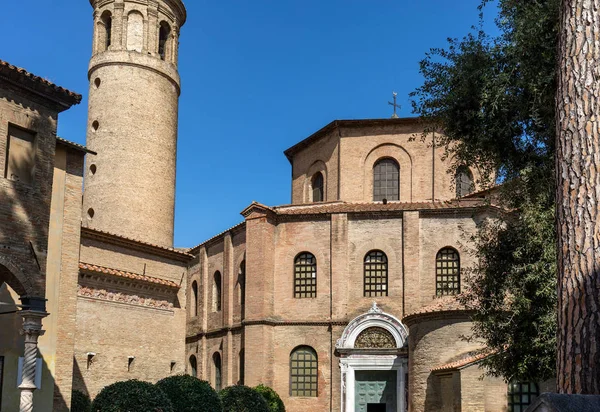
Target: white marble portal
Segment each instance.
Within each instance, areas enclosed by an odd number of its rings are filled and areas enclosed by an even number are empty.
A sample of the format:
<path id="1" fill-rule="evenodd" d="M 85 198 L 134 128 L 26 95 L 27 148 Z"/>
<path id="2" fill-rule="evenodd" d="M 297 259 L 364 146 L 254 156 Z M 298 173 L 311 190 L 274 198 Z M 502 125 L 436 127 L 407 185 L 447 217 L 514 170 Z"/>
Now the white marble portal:
<path id="1" fill-rule="evenodd" d="M 341 337 L 336 343 L 336 349 L 340 356 L 341 382 L 341 412 L 356 412 L 355 397 L 355 372 L 359 370 L 369 371 L 380 370 L 387 370 L 396 371 L 396 404 L 395 412 L 405 412 L 407 401 L 405 391 L 407 364 L 407 358 L 403 349 L 407 343 L 408 332 L 406 327 L 395 317 L 382 311 L 374 301 L 373 305 L 367 313 L 358 316 L 347 325 Z M 383 328 L 391 334 L 395 341 L 395 348 L 355 348 L 355 342 L 360 333 L 371 327 Z"/>

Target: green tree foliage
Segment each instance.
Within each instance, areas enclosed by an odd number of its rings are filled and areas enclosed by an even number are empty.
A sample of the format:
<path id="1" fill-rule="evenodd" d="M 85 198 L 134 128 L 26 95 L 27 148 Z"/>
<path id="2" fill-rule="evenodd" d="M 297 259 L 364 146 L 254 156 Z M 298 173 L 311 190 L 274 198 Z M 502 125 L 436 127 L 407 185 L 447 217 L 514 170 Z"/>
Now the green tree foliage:
<path id="1" fill-rule="evenodd" d="M 217 392 L 211 387 L 209 383 L 189 375 L 175 375 L 160 380 L 156 385 L 168 396 L 172 403 L 174 412 L 213 412 L 222 410 L 221 401 Z"/>
<path id="2" fill-rule="evenodd" d="M 242 385 L 234 385 L 221 390 L 220 395 L 223 407 L 223 412 L 270 412 L 266 401 L 260 393 L 249 387 Z"/>
<path id="3" fill-rule="evenodd" d="M 271 388 L 262 384 L 260 384 L 253 389 L 262 395 L 267 402 L 270 412 L 285 412 L 285 407 L 283 402 L 278 394 Z"/>
<path id="4" fill-rule="evenodd" d="M 82 392 L 77 390 L 73 390 L 71 398 L 71 412 L 91 412 L 91 401 L 90 397 Z"/>
<path id="5" fill-rule="evenodd" d="M 137 380 L 129 380 L 112 384 L 103 388 L 93 401 L 92 408 L 92 412 L 173 412 L 173 408 L 168 396 L 156 386 L 150 383 Z"/>
<path id="6" fill-rule="evenodd" d="M 482 175 L 481 184 L 503 183 L 496 200 L 511 213 L 500 215 L 499 220 L 483 222 L 471 244 L 479 265 L 466 271 L 470 287 L 461 298 L 475 309 L 474 337 L 482 338 L 494 353 L 483 362 L 490 373 L 508 379 L 529 379 L 542 380 L 555 374 L 556 318 L 556 230 L 554 224 L 554 189 L 555 115 L 554 98 L 556 87 L 555 71 L 558 27 L 558 0 L 498 0 L 499 15 L 496 21 L 501 34 L 492 38 L 480 29 L 460 40 L 450 39 L 446 49 L 431 49 L 419 66 L 424 78 L 424 84 L 411 94 L 414 112 L 420 115 L 427 124 L 427 132 L 444 131 L 436 136 L 436 143 L 446 148 L 446 155 L 454 156 L 454 167 L 464 164 L 477 165 Z M 480 8 L 483 12 L 488 1 L 484 0 Z"/>

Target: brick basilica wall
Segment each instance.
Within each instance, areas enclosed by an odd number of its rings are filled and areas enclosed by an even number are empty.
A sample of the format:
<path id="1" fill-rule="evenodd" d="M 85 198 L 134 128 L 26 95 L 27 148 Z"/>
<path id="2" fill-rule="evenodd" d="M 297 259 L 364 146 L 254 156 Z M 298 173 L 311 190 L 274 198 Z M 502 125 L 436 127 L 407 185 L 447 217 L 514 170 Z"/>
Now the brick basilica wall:
<path id="1" fill-rule="evenodd" d="M 188 374 L 190 370 L 189 356 L 197 358 L 199 377 L 215 384 L 216 375 L 213 357 L 217 351 L 222 359 L 222 387 L 240 382 L 240 350 L 244 353 L 244 383 L 252 386 L 263 383 L 273 387 L 280 394 L 289 411 L 316 410 L 338 410 L 341 401 L 339 358 L 335 352 L 335 341 L 340 338 L 345 325 L 356 316 L 366 312 L 374 300 L 386 312 L 399 318 L 433 302 L 435 298 L 435 257 L 440 247 L 451 246 L 458 250 L 465 266 L 472 263 L 463 242 L 464 236 L 476 227 L 472 212 L 431 213 L 414 211 L 394 215 L 334 214 L 329 216 L 271 217 L 254 213 L 248 217 L 245 224 L 211 240 L 194 251 L 197 257 L 188 274 L 188 298 L 192 281 L 198 284 L 198 316 L 191 317 L 188 309 L 186 348 Z M 469 331 L 469 322 L 460 322 L 460 332 L 452 325 L 446 333 L 443 320 L 431 327 L 428 346 L 417 351 L 419 368 L 426 371 L 467 350 L 458 336 Z M 319 368 L 319 396 L 315 398 L 289 396 L 289 359 L 292 349 L 307 344 L 317 352 Z M 389 293 L 387 297 L 363 297 L 363 260 L 366 253 L 375 249 L 384 251 L 388 258 L 388 275 Z M 293 263 L 296 256 L 304 250 L 314 254 L 317 261 L 317 298 L 296 299 L 293 294 Z M 246 265 L 246 301 L 243 320 L 236 290 L 240 257 L 245 254 Z M 213 273 L 218 270 L 223 274 L 223 299 L 221 312 L 213 309 Z M 426 390 L 426 380 L 414 385 L 415 394 Z M 418 377 L 418 370 L 411 370 Z"/>

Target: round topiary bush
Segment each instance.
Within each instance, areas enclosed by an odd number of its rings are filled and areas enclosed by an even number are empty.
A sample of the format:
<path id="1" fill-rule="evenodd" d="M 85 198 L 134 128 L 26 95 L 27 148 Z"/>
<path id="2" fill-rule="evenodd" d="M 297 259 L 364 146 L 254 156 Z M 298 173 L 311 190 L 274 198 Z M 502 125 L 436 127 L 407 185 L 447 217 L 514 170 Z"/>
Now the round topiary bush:
<path id="1" fill-rule="evenodd" d="M 90 397 L 82 392 L 77 390 L 73 390 L 71 398 L 71 407 L 70 412 L 91 412 L 91 401 Z"/>
<path id="2" fill-rule="evenodd" d="M 189 375 L 176 375 L 160 380 L 156 385 L 168 396 L 172 403 L 174 412 L 220 412 L 222 409 L 221 400 L 217 392 L 211 387 L 209 383 Z"/>
<path id="3" fill-rule="evenodd" d="M 271 388 L 262 384 L 261 384 L 254 388 L 255 392 L 256 390 L 265 399 L 268 405 L 270 412 L 285 412 L 285 407 L 283 402 L 278 394 Z"/>
<path id="4" fill-rule="evenodd" d="M 129 381 L 118 382 L 105 387 L 101 391 L 97 396 L 92 403 L 92 412 L 173 412 L 172 404 L 166 394 L 156 386 L 150 383 L 137 380 L 127 380 Z"/>
<path id="5" fill-rule="evenodd" d="M 223 408 L 223 412 L 269 412 L 269 408 L 266 401 L 258 392 L 251 388 L 243 385 L 235 385 L 224 389 L 220 392 Z"/>

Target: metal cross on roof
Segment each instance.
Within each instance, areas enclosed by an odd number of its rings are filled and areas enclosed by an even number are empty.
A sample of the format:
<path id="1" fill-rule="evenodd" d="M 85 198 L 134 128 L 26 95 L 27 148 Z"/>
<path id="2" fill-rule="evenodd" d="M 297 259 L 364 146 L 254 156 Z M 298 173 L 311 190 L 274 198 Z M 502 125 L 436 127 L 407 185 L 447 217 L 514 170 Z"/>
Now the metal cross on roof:
<path id="1" fill-rule="evenodd" d="M 394 109 L 393 114 L 391 117 L 392 118 L 399 118 L 399 117 L 396 112 L 397 107 L 399 109 L 402 107 L 396 103 L 397 96 L 397 92 L 393 92 L 393 103 L 388 101 L 388 104 L 393 106 Z"/>

